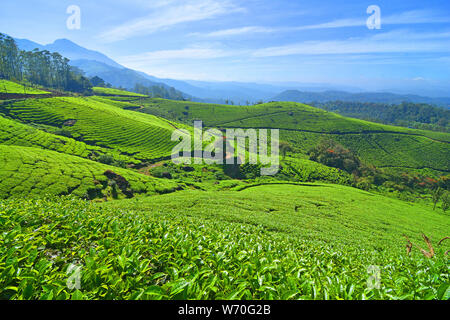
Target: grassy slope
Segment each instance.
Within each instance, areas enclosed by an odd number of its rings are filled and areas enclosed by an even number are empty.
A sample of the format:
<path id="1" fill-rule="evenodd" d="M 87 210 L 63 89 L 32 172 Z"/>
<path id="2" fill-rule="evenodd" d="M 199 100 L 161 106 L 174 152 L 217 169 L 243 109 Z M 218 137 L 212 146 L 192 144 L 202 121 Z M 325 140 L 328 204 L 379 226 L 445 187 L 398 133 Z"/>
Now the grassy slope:
<path id="1" fill-rule="evenodd" d="M 290 142 L 297 153 L 306 153 L 319 141 L 321 136 L 329 136 L 355 151 L 360 157 L 368 162 L 381 167 L 429 168 L 445 172 L 450 171 L 450 134 L 445 133 L 417 130 L 379 124 L 348 118 L 329 112 L 301 104 L 289 102 L 280 102 L 251 106 L 230 106 L 174 101 L 159 99 L 147 99 L 143 107 L 139 111 L 166 117 L 171 119 L 188 123 L 196 119 L 203 120 L 205 127 L 242 128 L 276 128 L 281 129 L 281 139 Z"/>
<path id="2" fill-rule="evenodd" d="M 0 93 L 17 94 L 49 94 L 50 92 L 45 91 L 30 87 L 26 86 L 25 91 L 24 90 L 24 86 L 18 83 L 6 80 L 0 80 Z"/>
<path id="3" fill-rule="evenodd" d="M 4 275 L 0 280 L 0 298 L 85 299 L 359 299 L 424 299 L 443 298 L 449 282 L 449 265 L 443 254 L 444 248 L 438 248 L 435 259 L 426 259 L 415 249 L 410 258 L 405 255 L 401 234 L 405 233 L 421 246 L 417 233 L 423 230 L 433 237 L 433 243 L 448 230 L 449 216 L 439 216 L 427 209 L 372 195 L 353 189 L 327 185 L 314 187 L 262 186 L 238 192 L 216 193 L 189 191 L 167 195 L 97 204 L 70 200 L 0 201 L 0 241 L 5 244 L 0 247 L 0 267 Z M 67 287 L 67 270 L 72 262 L 81 267 L 81 291 L 70 291 Z M 378 266 L 381 272 L 381 289 L 367 289 L 368 268 L 373 265 Z M 301 208 L 296 212 L 293 204 Z"/>
<path id="4" fill-rule="evenodd" d="M 117 96 L 136 97 L 148 97 L 145 95 L 139 94 L 123 90 L 115 89 L 111 88 L 95 87 L 93 89 L 94 94 L 100 95 L 111 96 Z"/>
<path id="5" fill-rule="evenodd" d="M 175 101 L 163 99 L 144 99 L 145 111 L 150 112 L 158 110 L 169 112 L 180 120 L 184 120 L 191 124 L 194 119 L 199 119 L 203 121 L 205 126 L 210 127 L 273 128 L 299 130 L 329 133 L 358 133 L 366 131 L 382 131 L 421 135 L 436 139 L 450 142 L 450 134 L 438 132 L 412 129 L 375 123 L 357 119 L 349 118 L 330 112 L 303 104 L 291 102 L 275 102 L 249 106 L 238 106 L 198 103 L 183 101 Z"/>
<path id="6" fill-rule="evenodd" d="M 171 181 L 152 178 L 129 170 L 109 166 L 77 157 L 36 148 L 0 145 L 0 198 L 15 197 L 21 197 L 72 194 L 79 197 L 84 197 L 87 193 L 92 192 L 90 198 L 106 197 L 111 196 L 107 178 L 104 174 L 106 170 L 111 170 L 127 179 L 134 193 L 153 193 L 173 191 L 178 186 Z"/>
<path id="7" fill-rule="evenodd" d="M 400 200 L 383 197 L 349 187 L 325 184 L 307 184 L 303 186 L 288 184 L 260 185 L 259 186 L 239 188 L 243 191 L 211 192 L 187 191 L 159 197 L 132 200 L 107 204 L 110 207 L 132 208 L 136 210 L 143 210 L 160 213 L 163 217 L 166 212 L 175 212 L 180 215 L 199 217 L 203 219 L 234 222 L 262 226 L 266 229 L 289 234 L 309 240 L 318 240 L 330 243 L 337 243 L 374 249 L 403 251 L 404 240 L 401 234 L 406 234 L 419 243 L 421 231 L 427 234 L 435 240 L 445 237 L 450 225 L 450 217 L 433 211 L 429 207 L 408 204 Z"/>
<path id="8" fill-rule="evenodd" d="M 166 195 L 98 204 L 58 199 L 33 201 L 13 199 L 0 202 L 0 265 L 0 298 L 146 298 L 195 298 L 206 299 L 241 298 L 307 298 L 361 299 L 367 298 L 437 298 L 449 279 L 448 261 L 443 257 L 444 248 L 439 248 L 435 260 L 424 259 L 415 249 L 412 258 L 405 257 L 403 234 L 407 234 L 417 244 L 425 246 L 420 238 L 420 231 L 432 237 L 433 243 L 448 233 L 450 218 L 418 204 L 410 204 L 342 186 L 315 184 L 302 186 L 287 184 L 257 186 L 239 185 L 236 189 L 222 192 L 184 191 Z M 1 111 L 24 121 L 59 127 L 67 120 L 77 119 L 70 131 L 89 142 L 112 147 L 124 153 L 137 152 L 134 156 L 141 159 L 166 153 L 174 125 L 162 119 L 125 110 L 134 104 L 126 101 L 111 103 L 107 97 L 95 98 L 58 98 L 16 102 L 0 107 Z M 162 193 L 174 190 L 178 184 L 165 180 L 154 179 L 132 171 L 107 166 L 77 157 L 40 149 L 0 144 L 0 198 L 14 194 L 20 198 L 67 193 L 82 196 L 92 189 L 99 189 L 106 197 L 112 192 L 103 173 L 108 169 L 124 176 L 136 192 Z M 157 109 L 170 119 L 184 121 L 205 117 L 211 126 L 222 126 L 216 120 L 223 116 L 225 127 L 248 120 L 253 125 L 283 124 L 291 127 L 290 117 L 309 119 L 309 126 L 333 131 L 333 125 L 346 132 L 388 129 L 384 126 L 343 118 L 337 119 L 331 114 L 315 117 L 316 109 L 295 104 L 280 112 L 276 105 L 249 107 L 251 116 L 241 121 L 242 107 L 214 106 L 217 110 L 208 109 L 208 105 L 155 99 L 151 102 L 165 105 L 144 110 L 153 113 Z M 433 154 L 441 164 L 448 167 L 447 149 L 430 138 L 445 140 L 448 136 L 393 127 L 401 133 L 332 135 L 348 145 L 360 146 L 363 154 L 373 154 L 376 161 L 380 156 L 380 150 L 391 151 L 393 160 L 403 155 L 407 164 L 415 160 L 421 165 Z M 63 152 L 54 136 L 0 117 L 0 136 L 10 144 L 39 144 L 38 135 L 58 146 L 53 149 Z M 286 158 L 294 167 L 307 166 L 311 174 L 331 176 L 335 180 L 346 179 L 345 175 L 305 160 Z M 73 292 L 67 290 L 67 268 L 73 262 L 83 266 L 82 290 Z M 298 150 L 305 150 L 317 141 L 318 134 L 285 130 L 285 138 L 292 138 Z M 366 284 L 369 265 L 378 265 L 382 271 L 382 290 L 368 290 Z M 429 148 L 412 154 L 409 146 L 423 147 L 416 140 L 421 138 Z M 363 141 L 378 142 L 370 150 Z M 278 117 L 265 119 L 268 110 Z M 412 140 L 403 146 L 401 138 Z M 23 133 L 15 136 L 16 129 Z M 435 153 L 435 147 L 443 151 Z M 200 116 L 193 112 L 196 107 Z M 417 158 L 422 151 L 423 159 Z"/>
<path id="9" fill-rule="evenodd" d="M 94 155 L 109 154 L 113 156 L 117 160 L 122 160 L 128 163 L 134 163 L 139 162 L 134 159 L 125 155 L 121 155 L 113 150 L 112 149 L 89 145 L 83 142 L 74 139 L 44 131 L 35 127 L 21 123 L 17 121 L 0 116 L 0 144 L 7 145 L 13 145 L 29 147 L 35 147 L 59 152 L 84 158 L 92 159 Z M 45 129 L 55 131 L 53 127 L 45 127 Z"/>
<path id="10" fill-rule="evenodd" d="M 18 101 L 0 106 L 0 111 L 5 113 L 14 118 L 20 119 L 21 121 L 49 125 L 56 127 L 62 127 L 67 120 L 76 120 L 75 125 L 65 128 L 71 132 L 74 137 L 87 143 L 114 149 L 124 154 L 129 155 L 138 160 L 147 160 L 170 156 L 173 147 L 175 143 L 171 141 L 171 135 L 176 126 L 168 121 L 156 117 L 127 110 L 90 98 L 81 98 L 68 97 L 64 98 L 52 98 L 46 99 Z"/>
<path id="11" fill-rule="evenodd" d="M 0 144 L 9 145 L 14 145 L 39 148 L 52 150 L 81 157 L 86 158 L 93 152 L 101 151 L 100 147 L 89 146 L 83 143 L 70 138 L 55 135 L 18 122 L 13 120 L 4 118 L 0 116 Z"/>
<path id="12" fill-rule="evenodd" d="M 22 101 L 4 105 L 0 110 L 24 121 L 61 127 L 65 120 L 76 119 L 76 124 L 68 129 L 78 138 L 90 144 L 95 144 L 106 147 L 111 147 L 125 155 L 130 155 L 138 161 L 168 157 L 174 144 L 169 140 L 173 128 L 183 126 L 152 115 L 143 115 L 142 112 L 154 114 L 158 116 L 187 123 L 196 119 L 202 119 L 206 127 L 281 128 L 281 139 L 290 142 L 296 153 L 304 154 L 317 143 L 322 135 L 330 136 L 356 152 L 362 159 L 379 167 L 399 167 L 415 169 L 429 168 L 437 171 L 446 172 L 450 171 L 449 159 L 450 153 L 449 134 L 416 130 L 383 125 L 344 117 L 315 108 L 295 103 L 272 103 L 248 107 L 216 105 L 158 99 L 145 99 L 142 106 L 134 101 L 116 101 L 107 97 L 95 97 L 91 98 L 61 98 L 43 99 L 36 101 Z M 141 111 L 139 114 L 130 110 Z"/>

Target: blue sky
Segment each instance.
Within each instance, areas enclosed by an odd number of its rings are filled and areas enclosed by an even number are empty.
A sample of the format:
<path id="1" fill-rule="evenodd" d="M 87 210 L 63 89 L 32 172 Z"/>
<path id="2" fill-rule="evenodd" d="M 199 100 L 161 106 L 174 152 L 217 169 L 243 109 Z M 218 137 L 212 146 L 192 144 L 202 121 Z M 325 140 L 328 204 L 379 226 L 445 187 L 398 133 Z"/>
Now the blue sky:
<path id="1" fill-rule="evenodd" d="M 179 79 L 274 82 L 336 83 L 372 89 L 403 85 L 413 88 L 424 83 L 450 88 L 450 1 L 381 1 L 377 0 L 363 1 L 233 0 L 152 0 L 65 1 L 17 0 L 2 2 L 0 14 L 0 31 L 18 38 L 25 38 L 44 44 L 52 42 L 58 38 L 67 38 L 87 48 L 101 51 L 125 66 L 156 76 Z M 68 16 L 66 10 L 69 5 L 78 5 L 81 10 L 81 30 L 67 30 L 66 23 Z M 371 4 L 381 8 L 381 29 L 369 30 L 365 24 L 369 16 L 366 11 Z"/>

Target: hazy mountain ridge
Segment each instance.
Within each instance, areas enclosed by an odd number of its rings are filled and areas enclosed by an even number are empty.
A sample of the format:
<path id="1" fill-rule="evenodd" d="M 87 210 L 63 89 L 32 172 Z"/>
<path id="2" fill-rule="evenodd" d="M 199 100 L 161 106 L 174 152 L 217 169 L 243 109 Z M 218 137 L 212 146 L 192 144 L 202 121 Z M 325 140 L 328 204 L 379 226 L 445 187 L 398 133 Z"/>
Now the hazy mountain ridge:
<path id="1" fill-rule="evenodd" d="M 100 52 L 86 49 L 67 39 L 60 39 L 48 45 L 42 45 L 26 39 L 15 39 L 20 49 L 29 51 L 35 48 L 59 53 L 71 60 L 70 64 L 83 70 L 89 77 L 98 76 L 115 86 L 133 90 L 136 84 L 147 86 L 163 86 L 167 88 L 173 87 L 180 91 L 193 100 L 214 103 L 232 102 L 236 104 L 250 104 L 260 101 L 290 101 L 306 103 L 336 101 L 386 103 L 398 104 L 404 102 L 425 103 L 448 107 L 450 106 L 450 97 L 436 98 L 410 94 L 399 94 L 387 92 L 365 92 L 356 88 L 324 84 L 290 83 L 270 84 L 235 82 L 205 81 L 165 79 L 158 78 L 139 71 L 126 68 Z"/>
<path id="2" fill-rule="evenodd" d="M 272 100 L 277 101 L 287 101 L 307 103 L 318 102 L 338 101 L 355 102 L 388 103 L 386 104 L 399 104 L 403 102 L 426 103 L 449 107 L 450 105 L 450 98 L 442 97 L 444 98 L 437 98 L 425 97 L 417 95 L 403 95 L 386 92 L 372 92 L 352 93 L 341 91 L 308 92 L 306 92 L 295 90 L 287 90 L 275 96 Z"/>
<path id="3" fill-rule="evenodd" d="M 36 48 L 40 50 L 47 50 L 51 52 L 58 52 L 63 56 L 68 58 L 72 61 L 79 60 L 94 60 L 116 68 L 125 68 L 119 64 L 102 53 L 84 48 L 69 40 L 65 39 L 59 39 L 50 44 L 45 45 L 41 45 L 35 42 L 25 39 L 15 39 L 15 40 L 19 47 L 23 50 L 30 51 Z"/>

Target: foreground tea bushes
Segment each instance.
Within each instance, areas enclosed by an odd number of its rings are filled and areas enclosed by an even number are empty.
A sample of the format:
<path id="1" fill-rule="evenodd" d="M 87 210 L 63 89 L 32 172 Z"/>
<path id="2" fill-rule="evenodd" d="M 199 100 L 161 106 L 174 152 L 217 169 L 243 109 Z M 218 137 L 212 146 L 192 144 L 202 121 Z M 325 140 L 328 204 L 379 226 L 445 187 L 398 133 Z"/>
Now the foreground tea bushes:
<path id="1" fill-rule="evenodd" d="M 119 209 L 67 198 L 54 200 L 0 200 L 0 299 L 235 299 L 383 299 L 446 298 L 448 294 L 448 261 L 441 256 L 428 260 L 415 254 L 412 258 L 386 251 L 379 252 L 356 246 L 352 247 L 315 241 L 310 241 L 280 232 L 270 231 L 260 226 L 189 217 L 185 215 L 189 209 L 167 212 Z M 381 289 L 367 289 L 367 267 L 377 264 L 381 270 Z M 79 274 L 70 274 L 79 267 Z"/>

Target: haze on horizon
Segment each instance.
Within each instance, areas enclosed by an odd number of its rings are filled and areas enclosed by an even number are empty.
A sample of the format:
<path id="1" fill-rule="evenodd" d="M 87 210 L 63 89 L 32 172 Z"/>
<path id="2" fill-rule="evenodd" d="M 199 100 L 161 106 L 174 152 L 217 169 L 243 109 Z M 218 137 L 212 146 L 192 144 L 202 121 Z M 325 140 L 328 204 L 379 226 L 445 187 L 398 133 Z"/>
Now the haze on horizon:
<path id="1" fill-rule="evenodd" d="M 370 90 L 394 90 L 412 93 L 431 88 L 430 95 L 450 95 L 450 4 L 439 1 L 327 1 L 316 2 L 280 0 L 275 2 L 267 0 L 164 0 L 94 1 L 21 0 L 2 3 L 0 14 L 0 31 L 16 38 L 23 38 L 44 44 L 50 43 L 59 38 L 67 38 L 87 48 L 103 52 L 122 65 L 161 78 L 268 83 L 284 83 L 289 82 L 334 84 Z M 81 10 L 81 29 L 69 30 L 66 24 L 69 15 L 66 8 L 76 4 Z M 373 4 L 381 8 L 381 29 L 369 29 L 366 24 L 368 17 L 367 8 Z"/>

